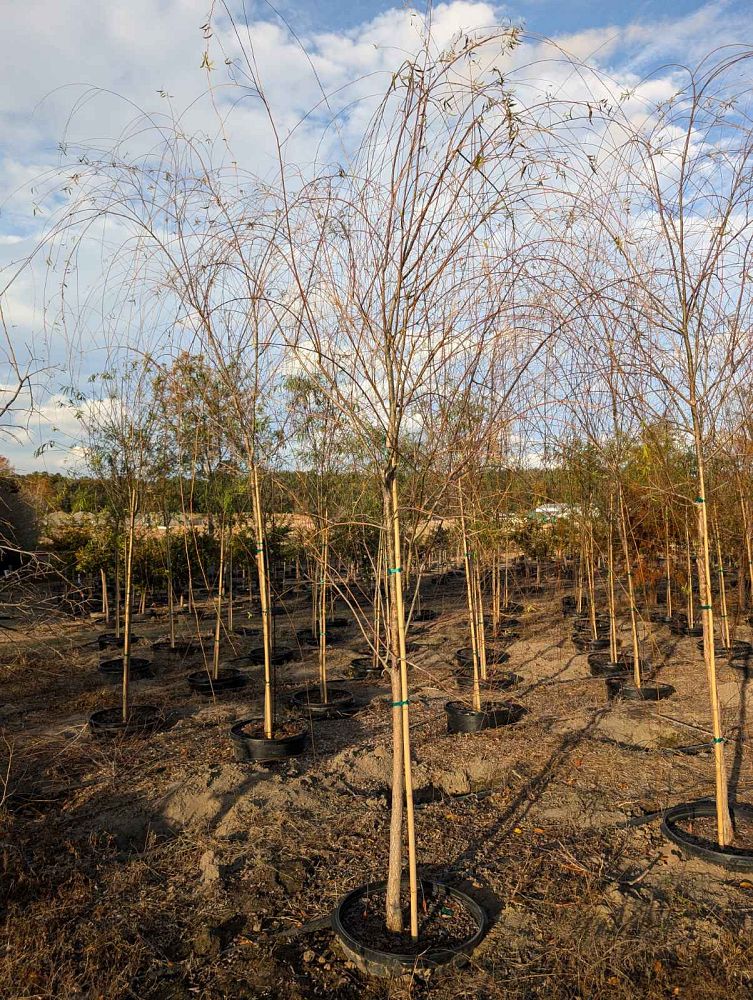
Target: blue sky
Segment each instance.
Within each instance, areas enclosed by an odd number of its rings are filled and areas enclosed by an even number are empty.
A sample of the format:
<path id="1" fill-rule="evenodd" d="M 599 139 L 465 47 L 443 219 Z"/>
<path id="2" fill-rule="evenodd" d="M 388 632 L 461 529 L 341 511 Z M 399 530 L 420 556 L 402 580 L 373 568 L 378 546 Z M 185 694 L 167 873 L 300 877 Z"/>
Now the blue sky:
<path id="1" fill-rule="evenodd" d="M 127 3 L 92 4 L 90 0 L 26 0 L 4 6 L 3 17 L 4 56 L 0 64 L 0 305 L 9 340 L 0 344 L 0 382 L 9 382 L 6 360 L 11 347 L 21 362 L 40 367 L 36 411 L 24 410 L 24 399 L 14 418 L 20 429 L 0 440 L 0 448 L 20 470 L 64 467 L 69 458 L 63 448 L 35 461 L 34 448 L 60 427 L 59 440 L 76 429 L 60 406 L 59 387 L 80 380 L 101 364 L 96 311 L 82 312 L 74 332 L 58 323 L 59 272 L 51 272 L 44 249 L 29 268 L 17 272 L 45 232 L 61 199 L 69 164 L 60 165 L 59 144 L 65 139 L 107 147 L 138 108 L 164 112 L 167 91 L 173 109 L 192 108 L 185 122 L 189 128 L 206 128 L 217 120 L 207 116 L 207 74 L 199 67 L 207 44 L 218 67 L 211 82 L 222 80 L 224 52 L 234 52 L 233 40 L 219 18 L 208 43 L 201 32 L 211 0 L 131 0 Z M 557 38 L 564 47 L 629 86 L 671 62 L 695 63 L 716 45 L 753 42 L 753 4 L 748 0 L 605 2 L 588 0 L 523 0 L 516 4 L 497 4 L 476 0 L 450 0 L 435 7 L 435 20 L 445 37 L 508 18 L 537 33 Z M 294 41 L 267 3 L 247 3 L 246 13 L 268 95 L 284 131 L 316 102 L 320 94 L 310 66 L 315 65 L 324 87 L 334 89 L 367 73 L 386 87 L 392 70 L 416 41 L 416 26 L 402 3 L 280 0 L 277 6 L 298 38 Z M 265 143 L 258 121 L 238 114 L 229 124 L 234 156 L 251 170 L 264 172 Z M 100 280 L 97 254 L 83 261 L 77 282 L 80 295 Z M 304 159 L 314 145 L 310 133 L 294 154 Z M 227 0 L 239 20 L 244 16 L 240 0 Z M 659 71 L 656 92 L 660 92 L 671 71 Z"/>

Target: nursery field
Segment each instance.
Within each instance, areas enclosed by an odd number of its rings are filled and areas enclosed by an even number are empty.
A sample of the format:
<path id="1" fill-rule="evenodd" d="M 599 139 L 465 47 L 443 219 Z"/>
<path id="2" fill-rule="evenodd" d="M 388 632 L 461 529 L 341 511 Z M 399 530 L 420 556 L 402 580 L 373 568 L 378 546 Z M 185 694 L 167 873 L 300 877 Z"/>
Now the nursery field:
<path id="1" fill-rule="evenodd" d="M 229 727 L 238 720 L 262 715 L 263 667 L 235 660 L 248 686 L 210 696 L 190 691 L 186 675 L 203 668 L 202 650 L 175 655 L 150 643 L 166 636 L 165 609 L 134 617 L 132 656 L 149 658 L 151 677 L 130 680 L 132 705 L 156 705 L 163 721 L 157 732 L 108 739 L 92 735 L 87 721 L 93 711 L 118 705 L 119 685 L 103 682 L 96 639 L 103 622 L 39 613 L 32 601 L 12 612 L 0 646 L 3 954 L 0 963 L 1 997 L 166 1000 L 224 997 L 287 1000 L 404 997 L 464 998 L 745 998 L 753 994 L 753 872 L 715 865 L 682 851 L 661 832 L 662 813 L 673 805 L 713 796 L 715 775 L 704 664 L 695 638 L 677 635 L 642 606 L 638 625 L 644 687 L 668 683 L 674 691 L 658 701 L 607 698 L 607 685 L 572 641 L 572 617 L 563 614 L 562 596 L 574 594 L 572 583 L 546 576 L 539 588 L 519 571 L 512 581 L 518 623 L 503 641 L 506 663 L 490 664 L 485 693 L 524 707 L 514 723 L 470 734 L 447 733 L 446 702 L 470 699 L 471 675 L 455 654 L 469 643 L 465 581 L 459 572 L 427 574 L 420 586 L 421 607 L 438 612 L 435 620 L 411 623 L 408 630 L 414 801 L 419 874 L 461 888 L 480 905 L 488 921 L 486 933 L 467 961 L 389 979 L 365 975 L 344 955 L 331 928 L 331 914 L 341 896 L 365 883 L 384 879 L 388 861 L 393 733 L 389 677 L 352 666 L 369 651 L 344 602 L 335 611 L 348 622 L 328 631 L 329 681 L 344 681 L 355 704 L 327 719 L 302 711 L 309 737 L 303 755 L 268 764 L 238 760 Z M 718 685 L 732 802 L 751 801 L 753 774 L 747 750 L 748 662 L 719 659 Z M 289 696 L 316 677 L 318 648 L 298 645 L 295 632 L 311 622 L 311 599 L 302 586 L 283 594 L 275 621 L 276 649 L 293 648 L 294 657 L 274 671 L 279 718 L 294 717 Z M 177 615 L 179 636 L 195 636 L 212 612 L 209 599 L 193 615 Z M 223 661 L 246 654 L 259 638 L 227 633 L 222 646 Z M 753 848 L 753 825 L 738 811 L 733 852 Z M 259 624 L 257 611 L 238 599 L 235 623 Z M 629 647 L 630 615 L 618 606 L 618 635 Z M 713 844 L 715 834 L 699 819 L 687 831 Z M 736 621 L 735 638 L 750 639 L 750 626 Z"/>

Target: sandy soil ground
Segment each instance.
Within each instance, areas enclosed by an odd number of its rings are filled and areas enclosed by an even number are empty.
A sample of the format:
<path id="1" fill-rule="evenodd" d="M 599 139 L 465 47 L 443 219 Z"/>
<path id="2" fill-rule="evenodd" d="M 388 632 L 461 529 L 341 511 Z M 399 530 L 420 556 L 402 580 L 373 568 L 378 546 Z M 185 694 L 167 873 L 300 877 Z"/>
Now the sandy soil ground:
<path id="1" fill-rule="evenodd" d="M 604 681 L 591 677 L 585 655 L 576 653 L 554 589 L 527 601 L 508 665 L 523 681 L 509 694 L 529 711 L 516 726 L 467 736 L 447 735 L 444 703 L 466 695 L 453 655 L 467 640 L 461 580 L 440 587 L 428 580 L 423 603 L 441 612 L 438 620 L 412 631 L 412 725 L 420 871 L 468 889 L 492 918 L 489 933 L 468 964 L 389 983 L 366 978 L 344 959 L 328 927 L 329 914 L 342 894 L 386 872 L 391 733 L 388 684 L 347 681 L 360 707 L 352 717 L 312 722 L 309 749 L 298 759 L 269 767 L 236 762 L 228 732 L 232 721 L 260 713 L 260 670 L 248 667 L 249 687 L 211 700 L 189 692 L 185 677 L 202 659 L 174 663 L 155 655 L 156 678 L 134 683 L 135 701 L 164 707 L 170 725 L 149 739 L 108 742 L 91 738 L 86 723 L 92 710 L 117 704 L 117 689 L 101 683 L 93 640 L 102 624 L 24 620 L 0 647 L 0 853 L 4 928 L 0 966 L 0 996 L 9 998 L 165 998 L 244 998 L 286 1000 L 409 997 L 462 998 L 741 998 L 753 996 L 753 878 L 683 858 L 662 836 L 656 814 L 675 803 L 707 796 L 714 790 L 711 752 L 688 756 L 678 748 L 709 741 L 705 672 L 693 639 L 674 640 L 662 626 L 643 627 L 643 648 L 660 680 L 676 687 L 673 698 L 654 704 L 606 701 Z M 719 672 L 732 791 L 742 801 L 753 799 L 747 720 L 750 688 L 746 674 L 723 664 Z M 316 651 L 304 650 L 304 658 L 278 669 L 279 702 L 316 673 Z M 349 663 L 365 649 L 353 626 L 331 650 L 331 676 L 347 679 Z M 287 603 L 279 642 L 308 621 L 303 597 Z M 145 641 L 165 635 L 165 620 L 160 617 L 135 626 Z M 237 653 L 255 643 L 238 639 Z"/>

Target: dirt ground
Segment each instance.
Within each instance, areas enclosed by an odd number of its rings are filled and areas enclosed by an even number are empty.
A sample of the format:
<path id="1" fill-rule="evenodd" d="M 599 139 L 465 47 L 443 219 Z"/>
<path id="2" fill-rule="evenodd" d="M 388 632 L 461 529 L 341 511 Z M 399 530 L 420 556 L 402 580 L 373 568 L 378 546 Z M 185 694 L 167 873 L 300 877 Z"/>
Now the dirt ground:
<path id="1" fill-rule="evenodd" d="M 509 694 L 529 710 L 517 725 L 469 736 L 448 736 L 443 704 L 468 690 L 458 685 L 454 652 L 467 643 L 461 580 L 442 585 L 427 580 L 423 604 L 440 612 L 439 620 L 412 630 L 412 727 L 420 872 L 466 888 L 490 914 L 490 930 L 468 964 L 391 982 L 366 978 L 343 958 L 328 926 L 329 914 L 343 893 L 386 874 L 391 733 L 387 682 L 347 682 L 362 708 L 350 718 L 312 722 L 309 749 L 297 760 L 270 766 L 237 763 L 233 755 L 229 724 L 260 712 L 260 670 L 248 667 L 249 687 L 213 700 L 190 693 L 184 676 L 202 660 L 172 663 L 155 655 L 156 678 L 134 683 L 135 701 L 164 707 L 170 725 L 149 739 L 109 742 L 92 738 L 86 723 L 92 710 L 117 704 L 118 688 L 100 683 L 93 637 L 104 628 L 97 622 L 36 621 L 31 604 L 0 647 L 0 846 L 3 935 L 0 968 L 0 997 L 165 1000 L 216 998 L 368 1000 L 387 997 L 486 998 L 750 998 L 753 994 L 753 878 L 683 858 L 662 836 L 656 814 L 670 805 L 713 794 L 713 762 L 708 750 L 689 757 L 677 748 L 709 741 L 705 672 L 693 639 L 675 640 L 663 626 L 645 625 L 643 647 L 659 678 L 677 688 L 673 698 L 657 703 L 607 702 L 603 680 L 591 678 L 585 656 L 576 652 L 554 588 L 527 601 L 508 665 L 524 679 Z M 748 681 L 744 673 L 722 664 L 719 672 L 732 792 L 741 802 L 753 799 L 747 736 Z M 279 702 L 316 672 L 316 651 L 306 649 L 304 658 L 279 668 Z M 347 679 L 351 659 L 364 653 L 363 640 L 352 626 L 331 650 L 331 675 Z M 308 621 L 306 598 L 287 601 L 279 642 Z M 165 618 L 159 616 L 134 627 L 145 641 L 166 635 Z M 238 639 L 237 653 L 255 643 Z"/>

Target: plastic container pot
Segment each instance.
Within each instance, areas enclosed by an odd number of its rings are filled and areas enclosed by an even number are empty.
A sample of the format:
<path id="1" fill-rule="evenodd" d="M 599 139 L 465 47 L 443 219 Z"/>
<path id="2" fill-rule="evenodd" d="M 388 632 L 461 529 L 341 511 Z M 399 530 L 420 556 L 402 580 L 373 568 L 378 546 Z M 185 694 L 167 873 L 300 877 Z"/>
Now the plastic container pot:
<path id="1" fill-rule="evenodd" d="M 615 677 L 609 677 L 605 679 L 607 696 L 610 701 L 619 698 L 630 701 L 660 701 L 672 696 L 675 692 L 675 688 L 671 685 L 663 683 L 648 682 L 639 688 L 633 687 L 627 678 Z"/>
<path id="2" fill-rule="evenodd" d="M 354 697 L 348 690 L 334 685 L 328 685 L 327 693 L 328 697 L 326 702 L 322 702 L 319 687 L 310 687 L 296 692 L 291 695 L 290 702 L 293 707 L 320 718 L 335 718 L 344 714 L 354 705 Z"/>
<path id="3" fill-rule="evenodd" d="M 753 850 L 742 850 L 731 845 L 722 847 L 711 841 L 697 837 L 680 827 L 678 823 L 683 820 L 692 820 L 696 818 L 716 816 L 716 806 L 714 800 L 702 800 L 680 804 L 670 809 L 664 815 L 660 830 L 665 838 L 677 846 L 687 856 L 692 856 L 730 871 L 741 872 L 753 872 Z M 753 821 L 753 807 L 737 802 L 731 809 L 733 819 L 744 818 L 749 821 Z"/>
<path id="4" fill-rule="evenodd" d="M 432 897 L 439 893 L 451 896 L 462 904 L 467 913 L 471 915 L 475 929 L 466 940 L 451 946 L 428 948 L 417 954 L 386 951 L 357 938 L 344 924 L 342 916 L 371 893 L 384 893 L 386 882 L 374 883 L 359 887 L 343 897 L 332 914 L 332 928 L 340 946 L 347 958 L 355 964 L 363 974 L 380 977 L 395 977 L 407 975 L 415 970 L 430 969 L 464 960 L 473 952 L 485 935 L 488 927 L 488 919 L 486 913 L 472 898 L 462 891 L 438 882 L 421 879 L 418 892 L 424 901 L 424 905 L 430 905 Z"/>
<path id="5" fill-rule="evenodd" d="M 89 727 L 93 736 L 104 738 L 131 737 L 146 736 L 158 730 L 163 725 L 165 720 L 163 712 L 155 706 L 147 705 L 132 706 L 127 720 L 123 720 L 121 707 L 96 711 L 89 718 Z"/>
<path id="6" fill-rule="evenodd" d="M 189 674 L 187 680 L 191 690 L 202 695 L 211 696 L 225 692 L 239 690 L 246 686 L 248 678 L 242 674 L 238 668 L 226 665 L 219 668 L 219 674 L 217 678 L 212 678 L 211 673 L 206 670 L 202 670 Z"/>
<path id="7" fill-rule="evenodd" d="M 119 682 L 123 676 L 123 657 L 101 661 L 98 666 L 98 670 L 105 680 L 112 682 Z M 150 679 L 154 677 L 151 661 L 143 658 L 130 657 L 129 678 L 133 680 Z"/>
<path id="8" fill-rule="evenodd" d="M 258 717 L 239 721 L 232 726 L 230 733 L 236 759 L 242 762 L 268 762 L 281 761 L 300 755 L 306 747 L 307 730 L 303 727 L 293 734 L 269 739 L 262 735 L 262 722 Z"/>
<path id="9" fill-rule="evenodd" d="M 526 708 L 514 702 L 483 702 L 481 711 L 476 711 L 463 702 L 451 701 L 446 704 L 445 709 L 447 717 L 447 733 L 473 733 L 488 729 L 494 729 L 517 723 L 526 713 Z"/>

